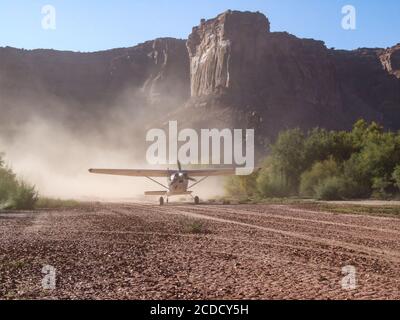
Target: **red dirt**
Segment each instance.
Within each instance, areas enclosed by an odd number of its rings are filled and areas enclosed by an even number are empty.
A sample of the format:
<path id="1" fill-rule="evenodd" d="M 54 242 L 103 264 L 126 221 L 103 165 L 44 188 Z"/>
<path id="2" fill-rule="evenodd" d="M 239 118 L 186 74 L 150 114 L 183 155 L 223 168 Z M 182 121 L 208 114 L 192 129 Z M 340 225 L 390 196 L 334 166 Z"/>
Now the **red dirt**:
<path id="1" fill-rule="evenodd" d="M 309 211 L 287 205 L 171 205 L 163 207 L 143 204 L 99 204 L 80 209 L 50 210 L 14 214 L 8 213 L 0 214 L 0 299 L 35 299 L 39 298 L 60 299 L 299 299 L 400 299 L 400 219 L 361 215 L 349 215 Z M 41 271 L 44 264 L 56 267 L 56 290 L 43 290 L 41 283 L 43 275 Z M 342 266 L 351 265 L 356 268 L 356 287 L 353 291 L 342 288 Z"/>

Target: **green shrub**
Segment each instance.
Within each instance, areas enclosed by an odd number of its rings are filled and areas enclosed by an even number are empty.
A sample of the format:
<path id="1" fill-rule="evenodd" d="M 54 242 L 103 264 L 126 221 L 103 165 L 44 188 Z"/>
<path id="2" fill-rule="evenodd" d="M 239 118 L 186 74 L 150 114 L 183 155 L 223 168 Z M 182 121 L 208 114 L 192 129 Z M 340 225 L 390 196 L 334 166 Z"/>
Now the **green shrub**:
<path id="1" fill-rule="evenodd" d="M 195 219 L 185 218 L 180 221 L 180 223 L 184 233 L 199 234 L 204 234 L 209 233 L 207 226 L 204 221 Z"/>
<path id="2" fill-rule="evenodd" d="M 257 179 L 257 188 L 258 192 L 261 196 L 265 198 L 282 197 L 286 197 L 292 195 L 292 188 L 289 187 L 286 181 L 283 176 L 272 171 L 274 170 L 270 167 L 271 168 L 266 168 L 261 170 Z"/>
<path id="3" fill-rule="evenodd" d="M 369 187 L 361 185 L 350 178 L 348 177 L 343 176 L 341 177 L 340 178 L 340 193 L 342 198 L 345 199 L 355 199 L 364 198 L 366 194 L 369 194 Z"/>
<path id="4" fill-rule="evenodd" d="M 9 209 L 26 210 L 30 210 L 34 208 L 35 204 L 38 199 L 38 195 L 36 190 L 34 186 L 32 186 L 21 180 L 18 180 L 16 176 L 9 167 L 6 166 L 3 160 L 2 154 L 0 154 L 0 209 L 4 208 Z"/>
<path id="5" fill-rule="evenodd" d="M 233 196 L 238 198 L 242 198 L 255 197 L 257 193 L 257 184 L 256 184 L 258 173 L 254 173 L 247 176 L 236 176 L 228 177 L 225 183 L 225 188 L 226 192 L 229 196 Z"/>
<path id="6" fill-rule="evenodd" d="M 386 177 L 377 177 L 373 178 L 373 183 L 372 187 L 373 191 L 372 196 L 374 198 L 386 200 L 390 199 L 393 196 L 395 188 L 393 181 L 390 180 Z"/>
<path id="7" fill-rule="evenodd" d="M 9 168 L 5 168 L 4 166 L 0 168 L 0 206 L 3 206 L 9 200 L 11 195 L 15 192 L 18 187 L 18 183 L 17 182 L 16 177 Z"/>
<path id="8" fill-rule="evenodd" d="M 315 189 L 316 197 L 319 200 L 331 201 L 334 200 L 340 200 L 342 199 L 341 192 L 342 186 L 342 182 L 340 178 L 336 177 L 329 177 L 321 182 Z"/>
<path id="9" fill-rule="evenodd" d="M 235 197 L 241 197 L 246 196 L 246 191 L 242 189 L 244 188 L 240 182 L 240 177 L 236 176 L 230 176 L 232 177 L 228 177 L 225 181 L 225 190 L 227 195 Z"/>
<path id="10" fill-rule="evenodd" d="M 334 159 L 330 158 L 324 161 L 315 163 L 311 169 L 302 174 L 301 178 L 300 187 L 300 195 L 302 196 L 311 197 L 315 196 L 316 192 L 316 188 L 325 180 L 330 177 L 340 176 L 340 170 L 338 165 Z"/>
<path id="11" fill-rule="evenodd" d="M 28 184 L 22 181 L 19 181 L 15 192 L 11 194 L 10 201 L 10 205 L 7 207 L 11 209 L 22 210 L 33 210 L 38 199 L 38 194 L 35 187 Z"/>
<path id="12" fill-rule="evenodd" d="M 393 178 L 398 189 L 400 189 L 400 165 L 397 165 L 395 168 L 394 173 L 393 171 L 392 178 Z"/>

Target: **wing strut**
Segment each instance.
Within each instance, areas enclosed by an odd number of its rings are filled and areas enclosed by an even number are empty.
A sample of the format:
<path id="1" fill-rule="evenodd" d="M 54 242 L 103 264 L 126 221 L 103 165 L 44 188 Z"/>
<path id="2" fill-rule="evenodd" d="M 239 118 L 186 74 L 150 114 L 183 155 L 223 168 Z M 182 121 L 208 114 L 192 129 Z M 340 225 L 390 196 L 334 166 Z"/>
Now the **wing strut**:
<path id="1" fill-rule="evenodd" d="M 159 182 L 154 179 L 150 178 L 151 177 L 146 176 L 147 179 L 151 180 L 151 181 L 156 183 L 161 186 L 167 189 L 168 190 L 170 189 L 164 185 L 163 184 Z"/>
<path id="2" fill-rule="evenodd" d="M 190 189 L 201 182 L 208 178 L 208 176 L 206 176 L 200 179 L 200 180 L 188 187 L 188 189 Z"/>

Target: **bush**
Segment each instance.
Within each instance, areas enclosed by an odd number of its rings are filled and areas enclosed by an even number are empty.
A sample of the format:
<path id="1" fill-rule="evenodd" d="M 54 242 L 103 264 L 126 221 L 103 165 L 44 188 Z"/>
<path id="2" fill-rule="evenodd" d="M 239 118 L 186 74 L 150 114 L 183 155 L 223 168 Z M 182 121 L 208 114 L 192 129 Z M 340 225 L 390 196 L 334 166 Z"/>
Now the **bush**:
<path id="1" fill-rule="evenodd" d="M 350 159 L 343 164 L 343 168 L 344 176 L 346 180 L 346 192 L 348 193 L 346 197 L 351 198 L 367 198 L 371 196 L 372 190 L 372 175 L 365 166 L 362 155 L 358 154 L 354 154 Z"/>
<path id="2" fill-rule="evenodd" d="M 245 198 L 252 197 L 256 196 L 257 192 L 257 186 L 256 184 L 258 173 L 254 173 L 247 176 L 233 176 L 228 178 L 225 183 L 225 189 L 227 194 L 239 198 Z"/>
<path id="3" fill-rule="evenodd" d="M 289 182 L 288 182 L 286 174 L 282 171 L 280 167 L 272 157 L 268 157 L 264 163 L 262 170 L 259 171 L 256 183 L 258 196 L 263 198 L 286 197 L 296 194 L 297 192 Z"/>
<path id="4" fill-rule="evenodd" d="M 235 198 L 247 197 L 247 190 L 245 189 L 240 176 L 231 176 L 233 177 L 229 177 L 226 179 L 225 186 L 226 194 L 230 196 L 237 197 Z"/>
<path id="5" fill-rule="evenodd" d="M 199 220 L 194 220 L 189 218 L 185 218 L 180 221 L 180 223 L 184 233 L 199 234 L 205 234 L 209 233 L 207 226 L 203 221 Z"/>
<path id="6" fill-rule="evenodd" d="M 393 197 L 393 196 L 396 192 L 396 188 L 394 182 L 386 177 L 376 177 L 374 178 L 373 179 L 373 183 L 372 187 L 373 191 L 372 196 L 374 198 L 385 200 L 387 200 Z"/>
<path id="7" fill-rule="evenodd" d="M 316 188 L 325 180 L 330 177 L 340 176 L 340 170 L 338 165 L 335 160 L 331 158 L 321 162 L 317 162 L 312 168 L 312 169 L 302 174 L 301 178 L 300 187 L 300 195 L 308 197 L 313 197 L 316 193 Z"/>
<path id="8" fill-rule="evenodd" d="M 244 196 L 243 191 L 240 184 L 237 176 L 232 176 L 227 178 L 226 178 L 224 187 L 225 187 L 226 194 L 231 196 L 238 197 Z"/>
<path id="9" fill-rule="evenodd" d="M 340 191 L 341 197 L 344 199 L 355 199 L 364 198 L 370 192 L 368 187 L 360 184 L 348 177 L 342 176 L 340 179 L 341 188 Z"/>
<path id="10" fill-rule="evenodd" d="M 75 200 L 70 199 L 70 200 L 57 199 L 44 197 L 40 197 L 36 203 L 34 208 L 43 209 L 48 209 L 69 208 L 74 208 L 82 206 L 86 205 L 85 204 Z"/>
<path id="11" fill-rule="evenodd" d="M 4 167 L 0 167 L 0 206 L 4 205 L 10 198 L 11 196 L 16 190 L 18 186 L 16 179 L 16 177 L 12 172 L 10 169 Z"/>
<path id="12" fill-rule="evenodd" d="M 2 154 L 0 154 L 0 208 L 10 209 L 25 210 L 29 210 L 34 209 L 35 204 L 38 199 L 38 195 L 36 190 L 34 186 L 32 186 L 21 180 L 18 180 L 16 176 L 10 168 L 6 167 L 2 158 Z"/>
<path id="13" fill-rule="evenodd" d="M 11 204 L 7 207 L 11 209 L 22 210 L 30 210 L 34 209 L 35 205 L 38 200 L 38 194 L 34 186 L 32 186 L 22 181 L 20 181 L 14 193 L 11 194 L 10 203 Z"/>
<path id="14" fill-rule="evenodd" d="M 336 200 L 340 200 L 342 199 L 341 192 L 342 186 L 342 182 L 340 178 L 336 177 L 329 177 L 321 182 L 316 188 L 315 193 L 316 191 L 316 198 L 319 200 L 324 200 L 329 201 Z"/>
<path id="15" fill-rule="evenodd" d="M 392 179 L 393 178 L 398 189 L 400 189 L 400 165 L 397 165 L 392 175 Z"/>
<path id="16" fill-rule="evenodd" d="M 286 197 L 292 195 L 292 191 L 285 180 L 282 176 L 268 170 L 262 170 L 257 180 L 257 188 L 260 195 L 265 198 L 282 197 Z"/>

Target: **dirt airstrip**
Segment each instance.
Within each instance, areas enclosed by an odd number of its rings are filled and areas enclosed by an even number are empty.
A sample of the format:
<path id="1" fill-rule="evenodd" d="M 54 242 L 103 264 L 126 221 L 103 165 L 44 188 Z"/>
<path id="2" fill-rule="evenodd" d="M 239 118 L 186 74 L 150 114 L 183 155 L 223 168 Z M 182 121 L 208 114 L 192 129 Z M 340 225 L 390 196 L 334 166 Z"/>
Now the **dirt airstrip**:
<path id="1" fill-rule="evenodd" d="M 90 204 L 81 208 L 0 214 L 0 299 L 248 299 L 400 299 L 400 219 L 387 217 L 318 212 L 292 205 L 212 205 L 172 204 L 162 207 L 150 204 Z M 46 274 L 41 272 L 44 266 L 55 267 L 55 289 L 44 289 L 42 282 Z M 341 269 L 346 266 L 353 266 L 356 274 L 349 274 Z"/>

